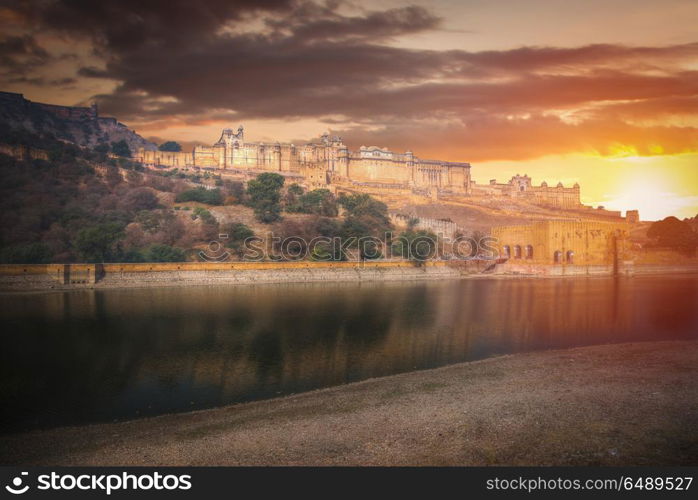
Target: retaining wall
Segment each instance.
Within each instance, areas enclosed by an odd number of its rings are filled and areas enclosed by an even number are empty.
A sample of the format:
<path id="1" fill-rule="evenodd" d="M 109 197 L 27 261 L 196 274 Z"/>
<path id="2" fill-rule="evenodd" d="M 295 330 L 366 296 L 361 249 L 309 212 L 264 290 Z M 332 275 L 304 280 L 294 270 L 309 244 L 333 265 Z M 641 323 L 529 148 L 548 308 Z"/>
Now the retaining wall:
<path id="1" fill-rule="evenodd" d="M 398 261 L 364 262 L 310 262 L 300 261 L 277 263 L 272 262 L 178 263 L 165 263 L 41 265 L 0 265 L 0 288 L 14 290 L 135 287 L 222 284 L 242 284 L 333 281 L 390 281 L 459 278 L 462 272 L 442 262 L 429 262 L 422 266 L 416 266 L 410 262 Z"/>

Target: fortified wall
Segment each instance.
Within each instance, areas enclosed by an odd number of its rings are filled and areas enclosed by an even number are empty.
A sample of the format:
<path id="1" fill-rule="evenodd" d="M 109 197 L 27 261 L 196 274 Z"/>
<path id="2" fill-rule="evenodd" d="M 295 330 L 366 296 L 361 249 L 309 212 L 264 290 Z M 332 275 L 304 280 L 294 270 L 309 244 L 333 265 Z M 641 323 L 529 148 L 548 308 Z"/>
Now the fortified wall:
<path id="1" fill-rule="evenodd" d="M 299 174 L 306 180 L 305 184 L 310 188 L 342 186 L 348 188 L 377 187 L 381 189 L 434 190 L 465 195 L 469 194 L 471 182 L 470 173 L 470 164 L 418 158 L 410 151 L 399 153 L 375 147 L 362 147 L 357 151 L 350 151 L 340 137 L 324 134 L 318 142 L 306 144 L 247 142 L 244 137 L 244 129 L 240 126 L 236 131 L 225 129 L 216 143 L 211 146 L 198 146 L 190 153 L 139 150 L 135 159 L 150 167 L 200 168 L 231 172 L 240 171 L 291 173 Z"/>
<path id="2" fill-rule="evenodd" d="M 559 183 L 553 187 L 544 182 L 539 186 L 534 186 L 528 176 L 516 175 L 506 183 L 498 183 L 492 179 L 488 185 L 480 185 L 471 180 L 470 163 L 423 159 L 411 152 L 397 153 L 385 148 L 361 146 L 357 151 L 349 150 L 340 137 L 324 134 L 319 141 L 306 144 L 247 142 L 242 125 L 236 131 L 224 128 L 218 141 L 210 146 L 196 146 L 192 152 L 168 152 L 139 149 L 135 159 L 151 167 L 207 169 L 245 177 L 267 171 L 289 176 L 301 176 L 303 185 L 310 189 L 326 188 L 336 192 L 361 192 L 381 197 L 416 195 L 433 199 L 456 197 L 510 198 L 533 204 L 566 209 L 582 209 L 579 184 L 569 188 Z"/>
<path id="3" fill-rule="evenodd" d="M 450 220 L 419 217 L 406 214 L 396 213 L 390 213 L 389 216 L 392 223 L 399 228 L 405 228 L 409 227 L 411 223 L 414 223 L 414 227 L 419 230 L 425 230 L 430 231 L 436 234 L 452 238 L 455 234 L 460 231 L 456 223 Z"/>
<path id="4" fill-rule="evenodd" d="M 4 144 L 0 143 L 0 153 L 10 156 L 22 161 L 28 161 L 36 159 L 44 160 L 48 160 L 49 156 L 47 151 L 40 149 L 34 148 L 21 144 Z"/>
<path id="5" fill-rule="evenodd" d="M 472 183 L 471 192 L 473 196 L 488 197 L 506 197 L 534 204 L 566 209 L 575 209 L 583 207 L 580 200 L 580 186 L 576 183 L 570 188 L 565 188 L 561 182 L 554 187 L 550 187 L 545 181 L 538 186 L 533 186 L 530 176 L 517 174 L 505 183 L 497 183 L 496 179 L 489 180 L 489 184 L 483 185 Z"/>
<path id="6" fill-rule="evenodd" d="M 622 222 L 617 223 L 589 221 L 582 222 L 568 221 L 543 221 L 532 224 L 496 227 L 492 229 L 491 234 L 496 239 L 500 258 L 506 260 L 509 264 L 520 265 L 586 266 L 606 266 L 617 267 L 630 257 L 629 224 Z"/>
<path id="7" fill-rule="evenodd" d="M 23 94 L 10 92 L 0 92 L 0 104 L 7 106 L 13 106 L 29 110 L 31 108 L 42 110 L 65 120 L 93 120 L 98 118 L 98 112 L 96 104 L 86 107 L 65 106 L 34 102 L 24 99 Z"/>

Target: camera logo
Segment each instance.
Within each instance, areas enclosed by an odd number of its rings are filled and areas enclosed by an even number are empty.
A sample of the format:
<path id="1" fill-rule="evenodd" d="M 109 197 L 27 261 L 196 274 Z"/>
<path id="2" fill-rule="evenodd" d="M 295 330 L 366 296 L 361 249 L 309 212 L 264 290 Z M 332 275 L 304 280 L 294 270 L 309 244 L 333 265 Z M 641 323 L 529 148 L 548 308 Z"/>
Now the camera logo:
<path id="1" fill-rule="evenodd" d="M 6 485 L 5 487 L 7 491 L 13 494 L 19 495 L 25 493 L 29 489 L 29 485 L 22 486 L 23 480 L 22 476 L 27 476 L 29 472 L 21 472 L 21 475 L 13 478 L 11 485 Z"/>

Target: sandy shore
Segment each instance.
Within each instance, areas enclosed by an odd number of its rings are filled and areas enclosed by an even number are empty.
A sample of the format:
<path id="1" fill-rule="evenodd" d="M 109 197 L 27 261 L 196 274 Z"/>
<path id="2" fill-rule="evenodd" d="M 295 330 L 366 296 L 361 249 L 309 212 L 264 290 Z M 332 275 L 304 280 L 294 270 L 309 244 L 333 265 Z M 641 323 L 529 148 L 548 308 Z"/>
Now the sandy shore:
<path id="1" fill-rule="evenodd" d="M 514 355 L 382 378 L 285 398 L 122 423 L 69 428 L 0 437 L 0 464 L 106 465 L 234 465 L 271 464 L 404 465 L 562 465 L 585 464 L 611 465 L 698 464 L 698 341 L 611 345 Z"/>

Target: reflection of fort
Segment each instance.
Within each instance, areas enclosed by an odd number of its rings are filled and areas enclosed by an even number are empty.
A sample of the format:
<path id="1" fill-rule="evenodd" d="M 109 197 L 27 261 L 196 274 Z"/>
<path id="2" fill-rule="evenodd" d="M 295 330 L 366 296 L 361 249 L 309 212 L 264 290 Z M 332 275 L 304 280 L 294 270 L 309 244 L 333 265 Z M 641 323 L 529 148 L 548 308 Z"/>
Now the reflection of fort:
<path id="1" fill-rule="evenodd" d="M 301 285 L 242 287 L 210 287 L 90 291 L 12 297 L 3 304 L 3 317 L 12 326 L 16 340 L 6 347 L 4 373 L 22 385 L 23 393 L 14 395 L 15 416 L 26 418 L 47 406 L 57 415 L 73 415 L 77 411 L 83 419 L 110 418 L 109 411 L 125 417 L 210 406 L 268 397 L 503 353 L 589 344 L 675 337 L 698 331 L 693 305 L 698 295 L 696 281 L 688 279 L 634 279 L 504 280 L 462 280 L 445 282 L 344 285 Z"/>

